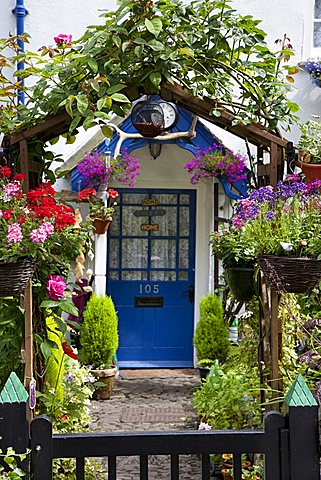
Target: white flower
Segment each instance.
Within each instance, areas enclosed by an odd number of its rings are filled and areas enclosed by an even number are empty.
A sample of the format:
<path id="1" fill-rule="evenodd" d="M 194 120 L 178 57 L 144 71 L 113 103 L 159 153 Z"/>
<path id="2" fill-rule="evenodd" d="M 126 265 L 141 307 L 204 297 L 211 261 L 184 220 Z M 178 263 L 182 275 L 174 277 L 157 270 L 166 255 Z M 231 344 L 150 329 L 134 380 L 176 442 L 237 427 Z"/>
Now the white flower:
<path id="1" fill-rule="evenodd" d="M 91 279 L 89 278 L 91 278 L 93 274 L 93 270 L 91 269 L 87 269 L 86 274 L 87 278 Z"/>
<path id="2" fill-rule="evenodd" d="M 200 422 L 198 429 L 199 430 L 211 430 L 211 426 L 208 423 L 204 422 Z"/>
<path id="3" fill-rule="evenodd" d="M 280 244 L 285 251 L 292 251 L 293 249 L 293 245 L 290 243 L 284 242 L 280 242 Z"/>
<path id="4" fill-rule="evenodd" d="M 83 290 L 87 293 L 93 292 L 93 290 L 91 286 L 85 286 L 84 285 Z"/>
<path id="5" fill-rule="evenodd" d="M 87 256 L 88 254 L 89 259 L 92 261 L 94 258 L 94 254 L 91 249 L 90 251 L 89 249 Z"/>

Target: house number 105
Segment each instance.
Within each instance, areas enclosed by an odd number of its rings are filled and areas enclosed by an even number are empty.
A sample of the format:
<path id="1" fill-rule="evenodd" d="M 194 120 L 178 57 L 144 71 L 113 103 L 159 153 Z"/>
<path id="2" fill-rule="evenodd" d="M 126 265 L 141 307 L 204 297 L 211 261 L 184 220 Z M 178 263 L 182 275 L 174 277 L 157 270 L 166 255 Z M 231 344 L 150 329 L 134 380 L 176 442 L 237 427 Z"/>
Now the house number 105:
<path id="1" fill-rule="evenodd" d="M 139 293 L 141 294 L 145 293 L 148 294 L 152 293 L 154 294 L 158 294 L 159 292 L 159 285 L 156 284 L 152 286 L 153 285 L 148 284 L 144 285 L 140 284 L 139 287 Z"/>

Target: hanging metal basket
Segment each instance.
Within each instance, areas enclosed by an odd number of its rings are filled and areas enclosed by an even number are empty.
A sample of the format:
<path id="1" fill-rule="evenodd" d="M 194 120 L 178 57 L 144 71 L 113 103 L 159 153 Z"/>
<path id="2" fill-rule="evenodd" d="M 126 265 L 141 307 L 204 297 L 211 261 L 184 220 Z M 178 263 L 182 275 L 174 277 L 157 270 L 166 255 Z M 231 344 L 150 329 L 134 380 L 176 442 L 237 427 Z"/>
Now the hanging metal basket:
<path id="1" fill-rule="evenodd" d="M 134 126 L 139 133 L 145 137 L 153 138 L 161 134 L 163 130 L 165 125 L 164 114 L 163 110 L 160 104 L 154 102 L 146 101 L 148 102 L 138 102 L 133 108 L 131 115 L 132 122 Z"/>
<path id="2" fill-rule="evenodd" d="M 21 257 L 15 262 L 8 262 L 0 261 L 0 297 L 15 295 L 22 293 L 25 289 L 35 270 L 36 264 L 34 259 L 29 257 Z"/>
<path id="3" fill-rule="evenodd" d="M 278 293 L 282 293 L 286 292 L 291 293 L 303 293 L 314 288 L 321 277 L 321 261 L 310 258 L 294 258 L 282 256 L 277 256 L 267 255 L 260 258 L 259 262 L 261 270 L 262 270 L 267 281 Z"/>

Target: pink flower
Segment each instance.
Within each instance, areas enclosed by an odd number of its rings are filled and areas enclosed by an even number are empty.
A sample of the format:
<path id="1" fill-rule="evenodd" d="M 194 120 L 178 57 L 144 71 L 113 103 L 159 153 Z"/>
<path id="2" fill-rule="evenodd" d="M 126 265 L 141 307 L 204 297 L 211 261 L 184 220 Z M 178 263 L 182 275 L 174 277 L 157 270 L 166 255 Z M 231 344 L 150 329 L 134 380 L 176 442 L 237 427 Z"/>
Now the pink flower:
<path id="1" fill-rule="evenodd" d="M 39 228 L 44 231 L 47 235 L 47 237 L 53 234 L 54 230 L 54 227 L 52 223 L 48 222 L 43 222 L 41 226 Z"/>
<path id="2" fill-rule="evenodd" d="M 54 37 L 54 40 L 58 46 L 65 45 L 71 45 L 72 39 L 72 35 L 61 34 L 61 33 L 56 37 Z"/>
<path id="3" fill-rule="evenodd" d="M 18 223 L 14 223 L 14 224 L 8 226 L 8 232 L 7 239 L 8 243 L 18 243 L 22 241 L 23 239 L 23 237 L 20 226 Z"/>
<path id="4" fill-rule="evenodd" d="M 62 277 L 58 275 L 50 275 L 46 285 L 47 291 L 50 299 L 53 300 L 59 300 L 59 297 L 63 297 L 64 296 L 64 292 L 66 288 L 66 284 Z"/>
<path id="5" fill-rule="evenodd" d="M 19 182 L 15 181 L 14 181 L 4 186 L 4 201 L 9 201 L 13 198 L 21 194 L 21 187 Z"/>
<path id="6" fill-rule="evenodd" d="M 54 231 L 54 226 L 49 222 L 43 222 L 38 228 L 31 231 L 30 236 L 31 240 L 35 243 L 43 243 Z"/>

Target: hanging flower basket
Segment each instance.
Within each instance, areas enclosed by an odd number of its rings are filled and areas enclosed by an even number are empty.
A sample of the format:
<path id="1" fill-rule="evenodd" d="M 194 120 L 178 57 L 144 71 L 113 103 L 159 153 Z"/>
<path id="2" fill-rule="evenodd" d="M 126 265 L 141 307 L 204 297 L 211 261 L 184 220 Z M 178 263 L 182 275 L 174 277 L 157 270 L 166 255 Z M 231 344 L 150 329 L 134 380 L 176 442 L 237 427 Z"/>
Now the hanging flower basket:
<path id="1" fill-rule="evenodd" d="M 291 293 L 303 293 L 314 288 L 321 277 L 321 261 L 310 258 L 296 258 L 281 256 L 273 256 L 267 255 L 260 258 L 259 262 L 261 270 L 262 270 L 267 281 L 278 293 L 282 293 L 286 292 Z"/>
<path id="2" fill-rule="evenodd" d="M 6 262 L 0 261 L 0 297 L 15 295 L 22 293 L 27 286 L 30 279 L 31 279 L 35 269 L 36 264 L 34 259 L 29 257 L 21 257 L 15 262 Z"/>
<path id="3" fill-rule="evenodd" d="M 227 269 L 227 277 L 229 286 L 232 293 L 236 300 L 244 302 L 249 300 L 256 294 L 254 277 L 255 273 L 254 267 L 231 267 Z"/>
<path id="4" fill-rule="evenodd" d="M 105 234 L 107 231 L 111 222 L 107 220 L 105 220 L 95 219 L 93 222 L 93 226 L 96 234 Z"/>

